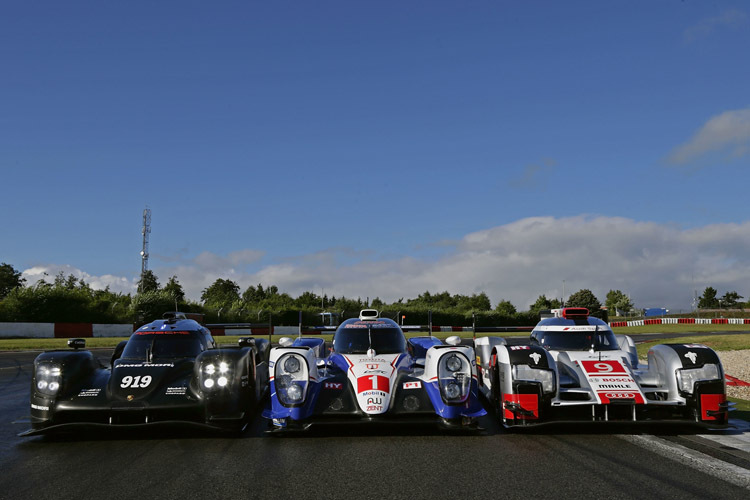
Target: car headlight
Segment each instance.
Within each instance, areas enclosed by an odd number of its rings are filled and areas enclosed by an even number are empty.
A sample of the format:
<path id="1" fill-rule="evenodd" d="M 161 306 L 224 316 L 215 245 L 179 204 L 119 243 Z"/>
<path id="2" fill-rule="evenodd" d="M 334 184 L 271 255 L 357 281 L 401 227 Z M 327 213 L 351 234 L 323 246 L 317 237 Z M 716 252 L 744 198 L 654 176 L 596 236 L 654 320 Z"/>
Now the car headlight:
<path id="1" fill-rule="evenodd" d="M 521 364 L 512 366 L 512 375 L 514 380 L 524 380 L 541 382 L 544 393 L 551 394 L 556 393 L 555 380 L 555 373 L 551 370 L 530 367 L 530 366 Z"/>
<path id="2" fill-rule="evenodd" d="M 52 363 L 41 363 L 37 366 L 35 374 L 36 390 L 41 393 L 48 395 L 53 396 L 59 391 L 62 380 L 62 370 L 59 365 Z"/>
<path id="3" fill-rule="evenodd" d="M 200 372 L 202 386 L 204 389 L 213 390 L 226 387 L 229 383 L 229 375 L 231 371 L 231 367 L 230 363 L 223 361 L 218 362 L 214 361 L 202 365 Z"/>
<path id="4" fill-rule="evenodd" d="M 451 372 L 455 372 L 461 369 L 462 365 L 460 358 L 454 354 L 449 356 L 446 362 L 446 368 Z"/>
<path id="5" fill-rule="evenodd" d="M 280 402 L 285 405 L 295 405 L 304 401 L 306 391 L 308 383 L 308 365 L 306 359 L 300 355 L 290 353 L 281 357 L 275 365 L 274 373 L 276 394 Z"/>
<path id="6" fill-rule="evenodd" d="M 446 402 L 453 403 L 459 403 L 465 401 L 468 396 L 471 382 L 471 366 L 468 360 L 462 353 L 453 353 L 443 355 L 438 362 L 438 373 L 439 385 L 442 397 Z"/>
<path id="7" fill-rule="evenodd" d="M 705 364 L 703 367 L 691 369 L 678 369 L 676 372 L 678 388 L 682 392 L 692 394 L 694 390 L 694 386 L 695 382 L 702 381 L 718 380 L 721 378 L 720 373 L 719 366 L 715 364 Z"/>

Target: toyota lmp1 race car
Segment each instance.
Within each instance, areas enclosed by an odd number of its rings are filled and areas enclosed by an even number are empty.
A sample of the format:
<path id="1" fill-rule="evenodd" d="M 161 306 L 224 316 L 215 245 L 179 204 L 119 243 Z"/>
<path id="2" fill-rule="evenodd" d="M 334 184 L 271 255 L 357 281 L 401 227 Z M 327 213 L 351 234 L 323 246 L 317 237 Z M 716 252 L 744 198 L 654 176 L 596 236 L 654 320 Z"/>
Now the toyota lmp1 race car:
<path id="1" fill-rule="evenodd" d="M 238 346 L 218 348 L 208 329 L 179 313 L 166 313 L 164 319 L 154 321 L 136 330 L 128 340 L 120 343 L 113 352 L 110 366 L 102 366 L 91 351 L 79 349 L 85 346 L 84 339 L 71 339 L 67 344 L 75 349 L 44 352 L 35 359 L 30 398 L 32 429 L 20 435 L 26 436 L 84 427 L 129 428 L 151 425 L 185 423 L 221 430 L 236 431 L 244 429 L 252 410 L 267 390 L 269 342 L 265 339 L 241 338 Z"/>
<path id="2" fill-rule="evenodd" d="M 507 427 L 566 421 L 684 422 L 718 427 L 728 424 L 728 413 L 723 368 L 716 353 L 706 346 L 695 344 L 671 344 L 655 345 L 648 351 L 647 364 L 640 364 L 634 342 L 626 335 L 615 335 L 605 321 L 590 316 L 586 308 L 553 309 L 554 317 L 542 319 L 534 328 L 528 345 L 508 345 L 504 339 L 489 337 L 475 339 L 480 390 L 497 408 L 503 423 Z"/>
<path id="3" fill-rule="evenodd" d="M 474 350 L 469 346 L 462 346 L 458 337 L 448 338 L 445 345 L 435 337 L 414 337 L 407 341 L 401 328 L 392 320 L 378 317 L 377 310 L 362 310 L 359 317 L 346 320 L 336 330 L 328 353 L 323 339 L 299 338 L 295 340 L 286 337 L 280 341 L 281 346 L 271 349 L 269 368 L 271 377 L 270 388 L 271 398 L 263 416 L 270 420 L 271 433 L 306 429 L 314 423 L 340 423 L 344 422 L 395 423 L 427 420 L 449 429 L 476 429 L 476 418 L 487 413 L 478 400 Z"/>

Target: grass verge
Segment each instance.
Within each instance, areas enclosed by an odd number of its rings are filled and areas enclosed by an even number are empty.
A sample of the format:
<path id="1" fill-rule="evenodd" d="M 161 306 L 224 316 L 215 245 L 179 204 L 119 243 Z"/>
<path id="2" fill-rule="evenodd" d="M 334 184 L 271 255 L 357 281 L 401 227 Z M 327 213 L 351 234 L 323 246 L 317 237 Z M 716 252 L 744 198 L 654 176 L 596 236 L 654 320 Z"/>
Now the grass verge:
<path id="1" fill-rule="evenodd" d="M 666 339 L 658 339 L 642 343 L 636 345 L 639 357 L 645 358 L 649 349 L 654 345 L 660 344 L 677 343 L 694 343 L 706 345 L 717 351 L 726 351 L 750 349 L 750 334 L 745 335 L 722 335 L 702 336 L 678 337 Z"/>

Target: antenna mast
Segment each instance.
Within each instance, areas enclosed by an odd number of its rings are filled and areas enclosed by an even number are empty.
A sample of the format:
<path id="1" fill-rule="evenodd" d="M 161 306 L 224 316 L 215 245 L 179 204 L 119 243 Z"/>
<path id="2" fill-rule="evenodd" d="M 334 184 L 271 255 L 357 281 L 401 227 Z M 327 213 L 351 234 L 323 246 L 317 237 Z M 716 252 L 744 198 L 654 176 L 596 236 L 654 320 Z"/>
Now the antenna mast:
<path id="1" fill-rule="evenodd" d="M 143 212 L 143 221 L 142 234 L 143 238 L 142 249 L 140 253 L 142 259 L 141 278 L 141 283 L 139 292 L 142 292 L 143 281 L 145 273 L 148 269 L 148 259 L 149 255 L 148 251 L 149 237 L 151 230 L 151 210 L 147 207 Z"/>

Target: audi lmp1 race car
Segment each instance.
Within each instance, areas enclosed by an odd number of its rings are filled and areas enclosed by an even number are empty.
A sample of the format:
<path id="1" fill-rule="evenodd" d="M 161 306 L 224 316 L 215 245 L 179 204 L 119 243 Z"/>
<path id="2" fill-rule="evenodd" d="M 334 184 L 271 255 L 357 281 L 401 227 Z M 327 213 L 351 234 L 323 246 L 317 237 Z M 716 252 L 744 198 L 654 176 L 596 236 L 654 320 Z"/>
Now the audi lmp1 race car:
<path id="1" fill-rule="evenodd" d="M 120 343 L 113 352 L 110 366 L 102 366 L 91 351 L 79 349 L 85 346 L 84 339 L 72 339 L 67 343 L 75 349 L 44 352 L 35 359 L 30 398 L 32 429 L 22 434 L 26 436 L 87 426 L 114 428 L 135 427 L 148 425 L 186 423 L 220 430 L 241 431 L 249 420 L 250 412 L 267 391 L 269 343 L 266 339 L 241 338 L 238 346 L 218 348 L 208 329 L 179 313 L 166 313 L 164 319 L 154 321 L 136 330 L 128 340 Z"/>
<path id="2" fill-rule="evenodd" d="M 359 317 L 344 321 L 335 331 L 329 354 L 323 339 L 285 338 L 280 341 L 281 346 L 271 349 L 269 368 L 271 377 L 270 388 L 271 398 L 263 416 L 270 420 L 272 432 L 307 429 L 312 423 L 371 422 L 402 422 L 427 420 L 449 429 L 476 429 L 476 418 L 487 413 L 478 400 L 474 352 L 470 346 L 461 346 L 459 337 L 449 337 L 444 345 L 435 337 L 417 337 L 407 340 L 401 328 L 392 319 L 380 318 L 377 310 L 362 310 Z"/>
<path id="3" fill-rule="evenodd" d="M 480 391 L 495 405 L 505 426 L 522 426 L 561 421 L 647 421 L 654 422 L 675 421 L 695 423 L 710 426 L 722 426 L 728 423 L 728 404 L 726 400 L 723 368 L 716 353 L 706 346 L 695 344 L 671 344 L 655 345 L 648 351 L 647 364 L 640 364 L 634 342 L 627 336 L 614 334 L 608 324 L 598 318 L 590 317 L 586 308 L 553 309 L 554 317 L 542 319 L 534 328 L 528 345 L 508 345 L 504 339 L 489 337 L 475 339 Z"/>

